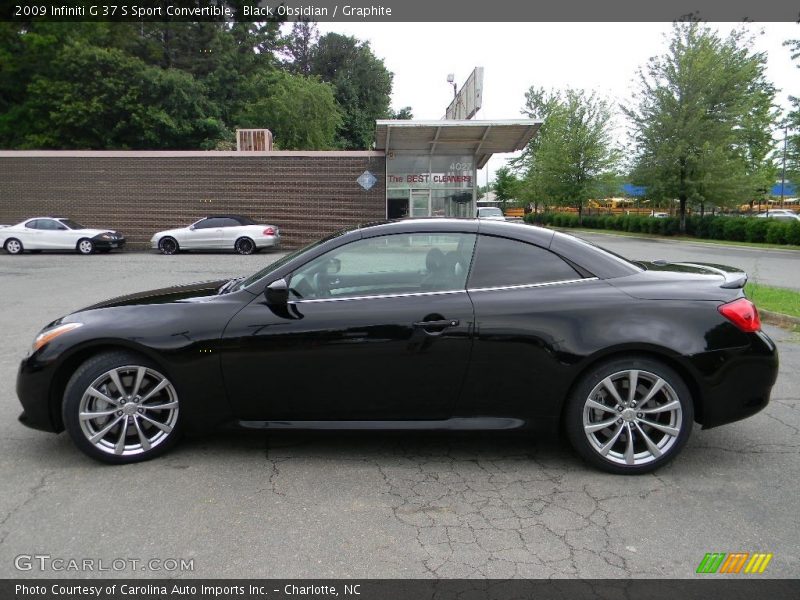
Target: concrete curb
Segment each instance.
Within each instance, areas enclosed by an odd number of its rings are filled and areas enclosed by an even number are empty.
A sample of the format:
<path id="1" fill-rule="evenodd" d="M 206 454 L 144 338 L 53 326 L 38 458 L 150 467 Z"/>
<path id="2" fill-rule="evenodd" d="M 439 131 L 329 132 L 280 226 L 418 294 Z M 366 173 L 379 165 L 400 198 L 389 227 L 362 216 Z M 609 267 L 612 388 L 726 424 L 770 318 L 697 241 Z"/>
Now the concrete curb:
<path id="1" fill-rule="evenodd" d="M 777 326 L 790 329 L 800 326 L 800 317 L 797 317 L 760 309 L 758 311 L 762 321 Z"/>

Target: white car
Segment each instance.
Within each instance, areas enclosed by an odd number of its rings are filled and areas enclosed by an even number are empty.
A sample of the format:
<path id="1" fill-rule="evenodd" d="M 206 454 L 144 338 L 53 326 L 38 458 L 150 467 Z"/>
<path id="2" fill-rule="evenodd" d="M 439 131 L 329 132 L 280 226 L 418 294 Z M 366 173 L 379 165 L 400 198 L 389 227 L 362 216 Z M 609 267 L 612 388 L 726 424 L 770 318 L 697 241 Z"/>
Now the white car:
<path id="1" fill-rule="evenodd" d="M 501 209 L 497 207 L 479 207 L 477 210 L 477 218 L 481 219 L 494 220 L 505 221 L 506 219 Z"/>
<path id="2" fill-rule="evenodd" d="M 272 225 L 258 224 L 250 218 L 234 215 L 216 215 L 203 218 L 187 227 L 158 232 L 151 239 L 151 248 L 160 250 L 164 254 L 171 255 L 183 250 L 220 250 L 231 249 L 240 254 L 251 254 L 266 248 L 277 248 L 280 244 L 280 233 L 278 227 Z"/>
<path id="3" fill-rule="evenodd" d="M 0 229 L 0 244 L 7 253 L 14 255 L 21 254 L 26 251 L 59 250 L 77 251 L 81 254 L 87 255 L 97 251 L 104 252 L 123 247 L 126 241 L 121 234 L 113 230 L 88 228 L 68 218 L 56 217 L 36 217 L 24 221 L 18 224 Z"/>
<path id="4" fill-rule="evenodd" d="M 800 221 L 800 215 L 799 215 L 793 211 L 785 209 L 771 209 L 754 215 L 757 218 L 771 218 L 789 221 Z"/>

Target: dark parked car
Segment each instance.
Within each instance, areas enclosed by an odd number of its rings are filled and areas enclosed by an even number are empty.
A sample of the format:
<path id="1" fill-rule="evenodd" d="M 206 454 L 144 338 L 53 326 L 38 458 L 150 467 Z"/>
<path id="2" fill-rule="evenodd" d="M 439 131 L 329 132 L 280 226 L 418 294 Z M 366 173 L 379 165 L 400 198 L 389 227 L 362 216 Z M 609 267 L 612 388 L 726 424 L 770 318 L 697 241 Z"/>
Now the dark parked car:
<path id="1" fill-rule="evenodd" d="M 530 430 L 540 433 L 563 427 L 577 452 L 590 463 L 613 473 L 639 473 L 653 470 L 675 456 L 686 442 L 695 421 L 709 428 L 748 417 L 766 406 L 779 366 L 775 344 L 761 331 L 757 310 L 743 295 L 745 273 L 726 267 L 690 264 L 634 263 L 566 234 L 531 226 L 482 220 L 419 219 L 374 224 L 340 232 L 281 259 L 248 278 L 188 285 L 112 299 L 60 318 L 43 329 L 20 368 L 17 389 L 24 408 L 22 423 L 45 431 L 67 430 L 76 444 L 90 456 L 112 463 L 134 462 L 161 454 L 176 442 L 181 431 L 202 431 L 229 424 L 251 429 Z"/>

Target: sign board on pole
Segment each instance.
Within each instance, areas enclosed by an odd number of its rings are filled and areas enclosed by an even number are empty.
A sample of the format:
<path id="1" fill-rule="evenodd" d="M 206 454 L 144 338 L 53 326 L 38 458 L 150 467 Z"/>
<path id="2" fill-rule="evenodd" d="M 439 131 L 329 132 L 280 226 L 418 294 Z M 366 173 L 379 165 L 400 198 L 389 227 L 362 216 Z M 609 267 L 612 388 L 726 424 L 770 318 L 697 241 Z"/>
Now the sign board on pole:
<path id="1" fill-rule="evenodd" d="M 454 99 L 448 107 L 444 118 L 448 120 L 462 120 L 471 119 L 481 107 L 482 102 L 483 82 L 483 67 L 476 67 L 467 79 Z"/>

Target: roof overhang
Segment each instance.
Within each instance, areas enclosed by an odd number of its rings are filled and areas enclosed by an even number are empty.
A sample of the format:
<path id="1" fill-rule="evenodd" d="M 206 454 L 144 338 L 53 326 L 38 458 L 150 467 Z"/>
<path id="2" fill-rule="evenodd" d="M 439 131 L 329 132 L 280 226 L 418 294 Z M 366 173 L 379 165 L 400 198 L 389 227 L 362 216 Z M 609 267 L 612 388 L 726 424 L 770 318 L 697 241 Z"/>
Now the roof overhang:
<path id="1" fill-rule="evenodd" d="M 376 121 L 375 149 L 388 153 L 419 154 L 474 155 L 478 168 L 482 168 L 493 154 L 515 152 L 523 149 L 538 131 L 543 121 L 518 119 L 514 120 L 440 120 L 426 121 L 404 120 L 380 120 Z"/>

